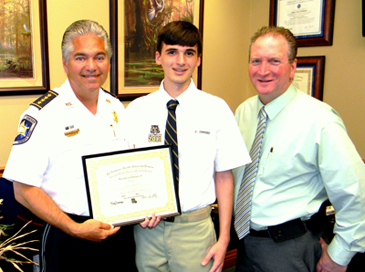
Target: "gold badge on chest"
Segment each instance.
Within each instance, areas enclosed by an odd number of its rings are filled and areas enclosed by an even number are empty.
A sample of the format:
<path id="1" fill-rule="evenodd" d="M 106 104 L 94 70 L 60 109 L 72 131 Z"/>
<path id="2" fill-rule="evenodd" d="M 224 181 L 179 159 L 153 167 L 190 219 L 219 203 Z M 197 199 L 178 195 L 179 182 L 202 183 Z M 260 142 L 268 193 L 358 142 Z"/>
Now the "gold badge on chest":
<path id="1" fill-rule="evenodd" d="M 65 129 L 64 135 L 68 137 L 72 137 L 76 135 L 80 132 L 80 129 L 76 128 L 78 129 L 75 129 L 74 125 L 69 125 L 71 126 L 66 126 Z"/>

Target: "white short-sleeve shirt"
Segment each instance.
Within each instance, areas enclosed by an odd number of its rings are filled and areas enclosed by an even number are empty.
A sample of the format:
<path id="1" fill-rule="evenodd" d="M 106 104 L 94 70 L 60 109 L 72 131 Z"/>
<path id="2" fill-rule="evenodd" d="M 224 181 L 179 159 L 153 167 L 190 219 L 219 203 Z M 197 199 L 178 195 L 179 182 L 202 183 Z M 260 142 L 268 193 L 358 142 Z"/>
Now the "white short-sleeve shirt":
<path id="1" fill-rule="evenodd" d="M 216 200 L 214 177 L 216 172 L 230 170 L 250 162 L 250 158 L 240 133 L 232 112 L 223 99 L 198 90 L 192 81 L 188 89 L 175 99 L 179 101 L 176 111 L 179 154 L 179 194 L 181 206 L 183 212 L 195 210 L 207 206 Z M 144 97 L 139 98 L 131 102 L 127 108 L 127 136 L 130 148 L 137 148 L 151 146 L 163 145 L 164 141 L 167 112 L 166 104 L 171 98 L 164 89 L 162 82 L 159 90 Z"/>
<path id="2" fill-rule="evenodd" d="M 52 91 L 59 94 L 46 105 L 40 109 L 32 105 L 22 115 L 17 135 L 4 172 L 4 178 L 42 188 L 64 212 L 80 215 L 89 215 L 86 189 L 81 156 L 85 155 L 126 149 L 127 145 L 123 134 L 124 108 L 120 101 L 104 91 L 100 89 L 97 109 L 97 113 L 93 115 L 77 98 L 71 88 L 68 80 L 60 87 Z"/>

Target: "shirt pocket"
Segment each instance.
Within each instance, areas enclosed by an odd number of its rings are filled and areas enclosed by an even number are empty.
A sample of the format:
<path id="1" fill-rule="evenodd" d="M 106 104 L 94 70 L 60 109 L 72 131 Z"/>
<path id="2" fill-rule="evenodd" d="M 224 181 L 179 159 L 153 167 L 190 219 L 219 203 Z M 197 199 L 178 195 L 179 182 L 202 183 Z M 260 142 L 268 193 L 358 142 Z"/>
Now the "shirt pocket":
<path id="1" fill-rule="evenodd" d="M 270 184 L 274 186 L 279 182 L 282 180 L 285 180 L 289 178 L 293 175 L 294 164 L 293 163 L 293 158 L 285 156 L 280 155 L 273 152 L 270 152 L 264 164 L 264 167 L 262 173 L 261 180 L 266 184 Z"/>
<path id="2" fill-rule="evenodd" d="M 193 154 L 194 160 L 201 164 L 207 162 L 211 163 L 215 159 L 217 147 L 215 131 L 208 129 L 193 129 L 189 135 L 191 135 L 186 138 L 184 142 L 179 140 L 179 147 L 181 146 L 184 150 L 188 150 L 189 154 Z"/>

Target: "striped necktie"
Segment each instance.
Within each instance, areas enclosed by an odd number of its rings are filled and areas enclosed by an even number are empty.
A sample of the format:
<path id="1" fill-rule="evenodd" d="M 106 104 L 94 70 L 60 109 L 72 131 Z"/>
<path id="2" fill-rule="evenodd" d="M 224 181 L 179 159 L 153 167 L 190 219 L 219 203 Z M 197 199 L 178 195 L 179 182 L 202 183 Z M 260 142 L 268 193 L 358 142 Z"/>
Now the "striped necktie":
<path id="1" fill-rule="evenodd" d="M 256 132 L 255 138 L 252 146 L 250 151 L 250 155 L 252 162 L 246 165 L 245 171 L 243 177 L 240 187 L 236 203 L 235 215 L 235 219 L 234 226 L 236 231 L 239 238 L 240 239 L 244 238 L 249 232 L 250 221 L 251 203 L 253 187 L 255 182 L 258 169 L 258 166 L 261 155 L 261 149 L 263 137 L 266 127 L 267 115 L 263 106 L 260 111 L 260 117 Z"/>
<path id="2" fill-rule="evenodd" d="M 177 131 L 176 122 L 176 116 L 175 111 L 177 106 L 179 102 L 176 100 L 170 100 L 167 104 L 168 113 L 166 125 L 165 136 L 165 144 L 171 145 L 172 147 L 172 156 L 174 167 L 174 172 L 175 184 L 176 190 L 178 190 L 179 174 L 178 151 Z"/>

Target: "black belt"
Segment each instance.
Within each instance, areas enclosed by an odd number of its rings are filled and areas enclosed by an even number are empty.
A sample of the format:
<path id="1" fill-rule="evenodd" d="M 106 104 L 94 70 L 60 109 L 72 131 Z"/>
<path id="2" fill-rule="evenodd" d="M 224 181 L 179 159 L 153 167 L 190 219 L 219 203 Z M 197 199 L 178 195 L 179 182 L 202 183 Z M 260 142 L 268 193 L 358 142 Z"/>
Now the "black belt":
<path id="1" fill-rule="evenodd" d="M 305 222 L 304 222 L 300 219 L 295 219 L 275 226 L 271 226 L 267 228 L 267 230 L 258 231 L 251 229 L 250 231 L 250 235 L 256 237 L 270 238 L 274 240 L 274 242 L 279 242 L 291 239 L 303 235 L 307 232 L 307 228 Z"/>
<path id="2" fill-rule="evenodd" d="M 256 237 L 269 238 L 273 239 L 275 243 L 301 236 L 305 234 L 309 229 L 313 234 L 318 234 L 322 230 L 321 225 L 316 216 L 312 216 L 308 221 L 303 221 L 299 218 L 274 226 L 270 226 L 265 230 L 258 231 L 251 229 L 249 235 Z"/>
<path id="3" fill-rule="evenodd" d="M 269 234 L 268 230 L 265 230 L 257 231 L 253 229 L 250 229 L 249 235 L 256 237 L 266 238 L 270 238 L 270 234 Z"/>
<path id="4" fill-rule="evenodd" d="M 269 226 L 266 230 L 258 231 L 251 229 L 249 234 L 255 237 L 272 238 L 276 242 L 278 242 L 294 238 L 305 234 L 309 230 L 316 235 L 322 231 L 325 224 L 326 216 L 326 208 L 329 202 L 325 200 L 322 204 L 319 210 L 316 214 L 312 215 L 309 220 L 303 221 L 299 218 L 274 226 Z"/>

